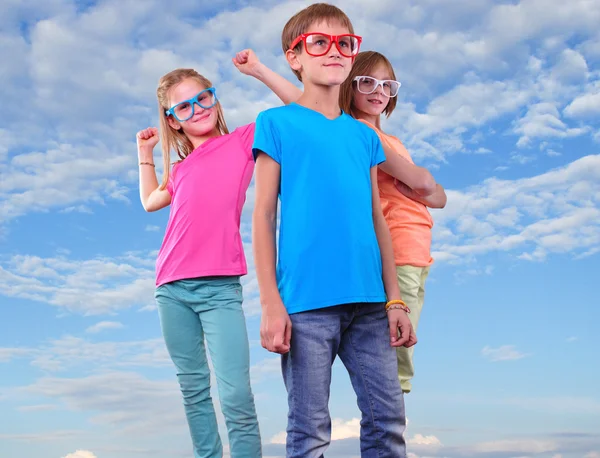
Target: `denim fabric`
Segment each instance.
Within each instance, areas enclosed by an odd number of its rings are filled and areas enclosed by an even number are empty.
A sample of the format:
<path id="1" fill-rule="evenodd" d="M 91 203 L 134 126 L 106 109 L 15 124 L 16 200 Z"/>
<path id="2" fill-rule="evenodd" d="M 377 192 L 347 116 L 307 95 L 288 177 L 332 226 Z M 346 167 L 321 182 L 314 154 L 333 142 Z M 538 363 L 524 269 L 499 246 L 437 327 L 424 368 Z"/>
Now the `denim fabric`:
<path id="1" fill-rule="evenodd" d="M 289 408 L 287 434 L 287 458 L 322 458 L 330 442 L 331 422 L 328 406 L 330 390 L 332 364 L 338 355 L 348 371 L 362 415 L 361 422 L 360 446 L 362 458 L 403 458 L 407 455 L 403 435 L 405 424 L 404 397 L 398 380 L 396 350 L 390 346 L 387 315 L 383 303 L 359 303 L 342 305 L 289 315 L 292 323 L 291 351 L 282 357 L 282 370 L 287 391 Z"/>
<path id="2" fill-rule="evenodd" d="M 205 340 L 208 348 L 216 377 L 221 408 L 226 421 L 232 458 L 261 458 L 261 441 L 249 376 L 249 347 L 244 315 L 242 308 L 242 289 L 238 277 L 215 277 L 181 280 L 165 284 L 157 288 L 155 295 L 158 306 L 162 330 L 168 351 L 175 365 L 193 445 L 195 458 L 211 458 L 222 457 L 222 444 L 219 436 L 216 417 L 210 392 L 210 372 L 206 355 Z"/>

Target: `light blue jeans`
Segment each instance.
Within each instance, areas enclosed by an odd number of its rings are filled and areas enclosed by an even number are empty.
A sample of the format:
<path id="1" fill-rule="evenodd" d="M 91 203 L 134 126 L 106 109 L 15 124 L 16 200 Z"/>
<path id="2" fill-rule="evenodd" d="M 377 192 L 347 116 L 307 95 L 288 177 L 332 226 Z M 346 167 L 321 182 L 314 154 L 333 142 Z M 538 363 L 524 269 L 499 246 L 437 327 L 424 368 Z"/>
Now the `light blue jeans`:
<path id="1" fill-rule="evenodd" d="M 195 458 L 221 458 L 223 453 L 212 399 L 210 393 L 210 374 L 204 342 L 206 341 L 215 373 L 222 412 L 225 418 L 229 439 L 231 458 L 261 458 L 261 440 L 249 375 L 249 349 L 246 325 L 242 307 L 242 288 L 238 277 L 211 277 L 175 281 L 158 287 L 155 294 L 162 329 L 167 349 L 176 368 L 193 445 Z"/>
<path id="2" fill-rule="evenodd" d="M 404 397 L 397 376 L 396 350 L 390 346 L 388 321 L 384 303 L 355 303 L 291 314 L 292 330 L 290 352 L 282 356 L 282 368 L 284 380 L 288 393 L 288 416 L 286 458 L 323 458 L 331 437 L 331 420 L 328 405 L 329 401 L 332 367 L 335 359 L 339 356 L 349 374 L 361 414 L 360 446 L 362 458 L 406 458 L 406 447 L 403 435 L 405 427 Z"/>

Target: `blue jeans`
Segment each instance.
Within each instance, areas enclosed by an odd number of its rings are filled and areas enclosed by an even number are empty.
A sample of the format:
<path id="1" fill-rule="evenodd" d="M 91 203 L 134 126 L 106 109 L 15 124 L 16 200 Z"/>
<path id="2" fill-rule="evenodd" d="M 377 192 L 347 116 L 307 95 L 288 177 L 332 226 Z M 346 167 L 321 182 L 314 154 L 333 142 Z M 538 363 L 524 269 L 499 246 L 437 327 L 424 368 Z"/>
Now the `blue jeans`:
<path id="1" fill-rule="evenodd" d="M 261 458 L 261 442 L 249 374 L 249 348 L 246 325 L 242 307 L 242 288 L 238 277 L 215 277 L 180 280 L 157 287 L 155 295 L 167 349 L 175 365 L 193 445 L 195 458 L 213 458 L 222 457 L 222 444 L 219 436 L 216 417 L 210 392 L 210 374 L 204 342 L 205 338 L 209 350 L 216 377 L 220 401 L 228 432 L 231 456 L 237 458 Z"/>
<path id="2" fill-rule="evenodd" d="M 330 390 L 332 364 L 338 354 L 349 374 L 362 416 L 361 422 L 360 445 L 362 458 L 405 458 L 406 450 L 403 434 L 405 427 L 404 398 L 397 376 L 396 350 L 390 346 L 388 322 L 384 303 L 362 303 L 341 305 L 289 315 L 292 325 L 291 350 L 282 357 L 282 370 L 288 394 L 287 458 L 322 458 L 330 442 L 331 422 L 328 406 Z"/>

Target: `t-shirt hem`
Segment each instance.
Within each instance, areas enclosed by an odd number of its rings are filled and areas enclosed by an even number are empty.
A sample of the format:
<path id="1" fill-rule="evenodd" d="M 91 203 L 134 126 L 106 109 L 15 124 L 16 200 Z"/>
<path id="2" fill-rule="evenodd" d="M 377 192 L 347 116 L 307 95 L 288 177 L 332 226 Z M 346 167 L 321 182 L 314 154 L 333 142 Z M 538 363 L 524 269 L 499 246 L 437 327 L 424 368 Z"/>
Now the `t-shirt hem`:
<path id="1" fill-rule="evenodd" d="M 179 280 L 189 279 L 194 278 L 209 277 L 214 276 L 242 276 L 247 274 L 247 269 L 243 268 L 239 268 L 235 269 L 227 268 L 229 269 L 215 269 L 178 274 L 156 280 L 156 287 L 172 282 Z"/>
<path id="2" fill-rule="evenodd" d="M 428 262 L 422 261 L 418 261 L 414 262 L 412 261 L 408 261 L 405 259 L 400 259 L 395 261 L 396 266 L 405 266 L 405 265 L 417 267 L 426 267 L 430 266 L 434 263 L 434 259 L 432 257 Z"/>
<path id="3" fill-rule="evenodd" d="M 342 297 L 314 303 L 294 306 L 286 306 L 288 314 L 292 314 L 315 310 L 341 305 L 355 303 L 369 303 L 386 302 L 386 295 L 377 295 L 375 296 L 360 296 Z"/>

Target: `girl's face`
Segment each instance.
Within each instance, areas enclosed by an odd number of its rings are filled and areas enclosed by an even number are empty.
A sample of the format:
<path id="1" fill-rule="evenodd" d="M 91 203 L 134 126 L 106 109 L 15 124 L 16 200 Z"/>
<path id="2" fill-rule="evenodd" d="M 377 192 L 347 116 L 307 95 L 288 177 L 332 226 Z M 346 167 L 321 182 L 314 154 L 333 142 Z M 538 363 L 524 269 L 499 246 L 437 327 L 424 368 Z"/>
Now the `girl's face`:
<path id="1" fill-rule="evenodd" d="M 209 108 L 203 108 L 196 103 L 188 101 L 207 89 L 200 82 L 193 78 L 187 78 L 169 90 L 169 101 L 170 107 L 179 106 L 174 109 L 175 113 L 179 119 L 185 119 L 194 111 L 190 118 L 180 122 L 176 117 L 172 115 L 167 118 L 170 126 L 177 130 L 181 129 L 186 135 L 194 137 L 200 137 L 211 134 L 215 130 L 218 119 L 214 96 L 211 92 L 207 91 L 200 95 L 198 99 L 201 104 L 205 106 L 213 106 Z"/>
<path id="2" fill-rule="evenodd" d="M 384 94 L 381 85 L 377 86 L 377 88 L 372 94 L 365 94 L 358 91 L 356 81 L 353 84 L 354 97 L 353 104 L 355 109 L 371 116 L 378 116 L 382 114 L 389 102 L 390 98 Z M 392 76 L 383 64 L 380 64 L 372 71 L 367 74 L 359 76 L 369 76 L 381 80 L 393 80 Z"/>

